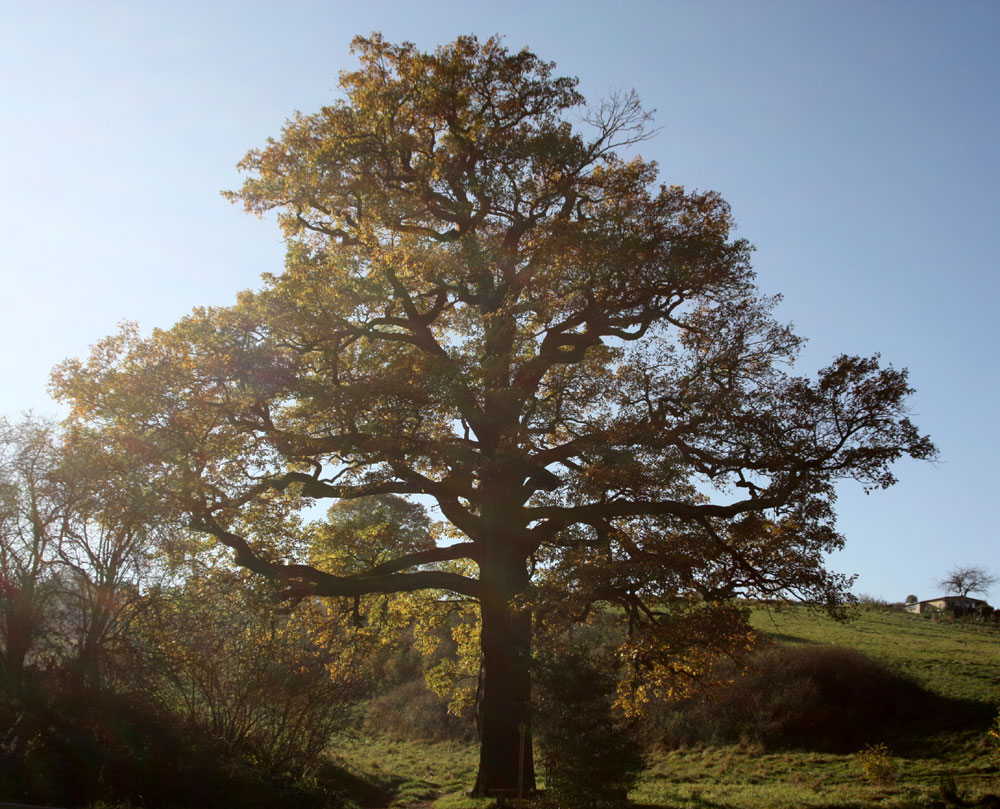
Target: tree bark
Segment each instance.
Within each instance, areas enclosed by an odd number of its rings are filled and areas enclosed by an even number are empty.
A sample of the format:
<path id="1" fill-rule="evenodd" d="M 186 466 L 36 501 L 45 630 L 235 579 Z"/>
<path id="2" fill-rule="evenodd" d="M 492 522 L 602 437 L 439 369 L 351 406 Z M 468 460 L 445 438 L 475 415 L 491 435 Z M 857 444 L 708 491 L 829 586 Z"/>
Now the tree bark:
<path id="1" fill-rule="evenodd" d="M 488 797 L 499 793 L 510 796 L 519 790 L 526 795 L 536 791 L 531 730 L 530 677 L 531 617 L 529 609 L 514 602 L 515 597 L 526 591 L 528 583 L 526 560 L 507 553 L 507 558 L 493 559 L 486 553 L 481 564 L 481 581 L 484 587 L 481 603 L 481 663 L 477 709 L 480 734 L 480 765 L 473 796 Z"/>

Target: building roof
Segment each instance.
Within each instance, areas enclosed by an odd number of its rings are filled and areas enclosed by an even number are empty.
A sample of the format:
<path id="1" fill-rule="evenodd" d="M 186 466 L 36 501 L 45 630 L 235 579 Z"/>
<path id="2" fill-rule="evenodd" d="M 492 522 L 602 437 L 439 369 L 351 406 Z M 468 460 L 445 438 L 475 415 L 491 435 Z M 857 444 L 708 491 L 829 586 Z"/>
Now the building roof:
<path id="1" fill-rule="evenodd" d="M 943 601 L 947 602 L 952 601 L 959 601 L 974 602 L 978 604 L 986 604 L 987 602 L 983 599 L 976 598 L 971 596 L 949 595 L 947 596 L 941 596 L 916 602 L 916 603 L 923 604 L 938 602 Z"/>

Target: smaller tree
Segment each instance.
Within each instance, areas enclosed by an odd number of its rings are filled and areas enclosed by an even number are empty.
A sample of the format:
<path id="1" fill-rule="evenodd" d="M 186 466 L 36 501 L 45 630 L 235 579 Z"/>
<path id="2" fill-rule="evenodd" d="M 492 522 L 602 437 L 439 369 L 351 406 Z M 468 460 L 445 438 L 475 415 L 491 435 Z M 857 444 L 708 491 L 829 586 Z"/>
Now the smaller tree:
<path id="1" fill-rule="evenodd" d="M 965 597 L 970 593 L 975 592 L 986 594 L 989 589 L 1000 580 L 985 568 L 977 566 L 956 566 L 943 578 L 937 581 L 938 585 L 944 588 L 949 592 Z"/>
<path id="2" fill-rule="evenodd" d="M 63 491 L 54 478 L 59 458 L 59 448 L 54 427 L 44 421 L 28 418 L 19 423 L 10 423 L 0 418 L 0 690 L 16 697 L 22 694 L 26 669 L 52 628 L 52 615 L 59 582 L 54 574 L 58 548 L 65 533 L 66 507 Z"/>
<path id="3" fill-rule="evenodd" d="M 131 666 L 128 654 L 118 659 L 127 640 L 130 623 L 149 603 L 151 585 L 167 571 L 157 554 L 167 538 L 173 539 L 178 527 L 161 506 L 160 492 L 149 483 L 149 474 L 138 458 L 112 451 L 88 431 L 76 429 L 61 433 L 59 467 L 54 472 L 66 506 L 57 557 L 61 584 L 61 631 L 77 672 L 93 687 L 104 687 L 115 666 Z"/>
<path id="4" fill-rule="evenodd" d="M 634 787 L 647 764 L 637 727 L 636 715 L 623 710 L 620 688 L 628 660 L 619 653 L 625 628 L 609 611 L 591 611 L 584 620 L 575 622 L 551 621 L 557 613 L 539 610 L 537 616 L 537 647 L 533 658 L 534 688 L 534 716 L 541 744 L 541 761 L 545 770 L 547 804 L 554 807 L 571 806 L 577 809 L 610 809 L 627 805 L 628 792 Z"/>

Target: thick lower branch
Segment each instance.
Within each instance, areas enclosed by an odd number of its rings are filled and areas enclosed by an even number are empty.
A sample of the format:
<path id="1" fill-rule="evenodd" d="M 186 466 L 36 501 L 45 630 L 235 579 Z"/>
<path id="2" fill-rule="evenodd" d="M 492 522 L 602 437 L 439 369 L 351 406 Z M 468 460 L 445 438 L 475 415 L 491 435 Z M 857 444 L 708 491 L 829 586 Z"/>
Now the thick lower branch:
<path id="1" fill-rule="evenodd" d="M 408 592 L 425 589 L 444 589 L 474 598 L 480 598 L 481 586 L 478 581 L 447 571 L 419 571 L 411 573 L 387 572 L 383 569 L 393 563 L 387 562 L 372 570 L 350 576 L 337 576 L 305 564 L 291 564 L 271 561 L 257 554 L 244 538 L 225 529 L 210 515 L 203 514 L 192 519 L 190 527 L 210 534 L 234 551 L 236 563 L 252 571 L 287 584 L 286 596 L 358 596 L 376 593 Z M 467 555 L 462 551 L 441 550 L 456 554 L 450 558 L 462 558 Z"/>

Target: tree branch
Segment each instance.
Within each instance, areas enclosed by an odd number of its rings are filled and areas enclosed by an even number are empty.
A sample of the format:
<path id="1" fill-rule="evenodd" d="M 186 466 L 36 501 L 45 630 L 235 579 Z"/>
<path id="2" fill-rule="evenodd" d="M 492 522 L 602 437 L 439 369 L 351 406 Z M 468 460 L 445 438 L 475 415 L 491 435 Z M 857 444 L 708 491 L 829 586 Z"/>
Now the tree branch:
<path id="1" fill-rule="evenodd" d="M 285 595 L 289 597 L 311 595 L 328 597 L 357 596 L 378 593 L 407 592 L 424 589 L 443 589 L 479 599 L 482 588 L 478 581 L 447 571 L 420 571 L 412 573 L 387 572 L 386 568 L 391 567 L 394 562 L 387 562 L 363 573 L 350 576 L 337 576 L 304 564 L 291 564 L 272 561 L 260 556 L 244 538 L 226 529 L 209 513 L 203 512 L 193 517 L 190 524 L 193 529 L 210 534 L 234 551 L 236 563 L 254 572 L 289 584 Z M 451 558 L 464 558 L 464 549 L 462 555 Z"/>

